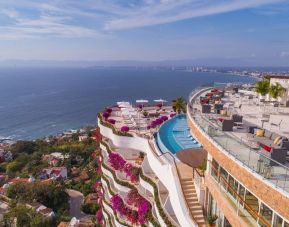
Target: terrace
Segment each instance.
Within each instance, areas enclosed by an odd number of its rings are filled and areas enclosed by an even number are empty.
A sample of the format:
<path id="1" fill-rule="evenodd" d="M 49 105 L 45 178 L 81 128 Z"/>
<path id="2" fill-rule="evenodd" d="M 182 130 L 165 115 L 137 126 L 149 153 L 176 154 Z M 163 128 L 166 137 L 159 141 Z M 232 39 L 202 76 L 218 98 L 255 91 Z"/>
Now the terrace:
<path id="1" fill-rule="evenodd" d="M 289 163 L 287 159 L 288 148 L 279 146 L 273 144 L 273 138 L 270 144 L 264 145 L 256 135 L 248 133 L 248 128 L 255 129 L 253 128 L 265 129 L 267 133 L 275 133 L 286 138 L 289 134 L 289 108 L 277 106 L 272 102 L 261 102 L 254 90 L 248 87 L 239 87 L 238 91 L 232 87 L 228 87 L 223 90 L 210 88 L 198 89 L 192 93 L 190 99 L 189 114 L 201 131 L 205 133 L 210 138 L 211 142 L 232 156 L 268 182 L 268 183 L 286 193 L 289 193 Z"/>
<path id="2" fill-rule="evenodd" d="M 142 105 L 134 106 L 127 102 L 122 102 L 112 107 L 107 107 L 103 113 L 102 112 L 102 117 L 103 121 L 111 125 L 117 132 L 133 134 L 141 136 L 150 137 L 155 131 L 162 122 L 166 120 L 175 115 L 175 114 L 171 106 L 164 106 L 163 104 L 159 104 L 155 106 L 146 106 Z"/>

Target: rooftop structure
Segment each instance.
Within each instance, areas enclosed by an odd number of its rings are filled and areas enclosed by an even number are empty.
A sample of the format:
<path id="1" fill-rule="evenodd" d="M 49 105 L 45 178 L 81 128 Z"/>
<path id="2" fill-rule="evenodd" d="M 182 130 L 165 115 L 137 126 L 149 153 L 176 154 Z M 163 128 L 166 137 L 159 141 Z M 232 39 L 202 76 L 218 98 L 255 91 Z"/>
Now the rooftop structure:
<path id="1" fill-rule="evenodd" d="M 220 226 L 225 226 L 229 224 L 233 226 L 288 226 L 289 210 L 288 202 L 289 198 L 289 171 L 287 158 L 288 144 L 289 109 L 285 107 L 275 107 L 269 103 L 260 102 L 259 97 L 251 87 L 238 87 L 228 87 L 224 89 L 212 88 L 201 88 L 192 92 L 187 115 L 192 132 L 208 152 L 207 170 L 205 176 L 205 186 L 208 193 L 206 208 L 208 215 L 217 215 Z"/>
<path id="2" fill-rule="evenodd" d="M 121 215 L 115 206 L 114 199 L 118 196 L 125 206 L 134 210 L 130 203 L 130 197 L 132 190 L 136 190 L 140 196 L 150 203 L 149 217 L 144 223 L 155 226 L 204 226 L 207 220 L 220 226 L 289 226 L 289 141 L 287 137 L 289 133 L 289 109 L 284 106 L 275 106 L 267 102 L 262 102 L 252 85 L 221 84 L 223 86 L 198 88 L 191 93 L 187 107 L 186 118 L 187 123 L 182 121 L 181 116 L 176 116 L 171 106 L 135 107 L 127 103 L 123 107 L 118 106 L 108 108 L 99 116 L 98 123 L 102 140 L 101 145 L 102 186 L 104 194 L 103 205 L 104 217 L 117 225 L 132 225 L 128 217 Z M 135 179 L 131 178 L 131 173 L 126 169 L 127 165 L 134 169 Z M 167 119 L 157 123 L 163 115 Z M 134 225 L 142 224 L 139 220 Z"/>
<path id="3" fill-rule="evenodd" d="M 120 103 L 117 107 L 108 108 L 102 113 L 98 115 L 98 123 L 102 137 L 101 145 L 102 181 L 102 185 L 104 194 L 103 203 L 104 215 L 107 220 L 111 220 L 116 225 L 132 225 L 131 219 L 125 215 L 121 215 L 121 211 L 115 207 L 115 202 L 116 198 L 121 201 L 127 209 L 132 209 L 131 213 L 139 210 L 137 205 L 131 205 L 131 197 L 133 193 L 137 192 L 136 196 L 150 204 L 145 220 L 138 219 L 134 224 L 138 226 L 144 223 L 154 226 L 201 226 L 205 224 L 203 213 L 193 181 L 193 169 L 180 161 L 173 154 L 173 152 L 163 152 L 159 147 L 155 138 L 155 135 L 164 122 L 168 121 L 176 115 L 171 106 L 164 106 L 162 103 L 155 106 L 139 106 L 134 107 L 128 103 Z M 142 215 L 138 213 L 138 218 Z M 113 215 L 115 211 L 117 215 Z"/>

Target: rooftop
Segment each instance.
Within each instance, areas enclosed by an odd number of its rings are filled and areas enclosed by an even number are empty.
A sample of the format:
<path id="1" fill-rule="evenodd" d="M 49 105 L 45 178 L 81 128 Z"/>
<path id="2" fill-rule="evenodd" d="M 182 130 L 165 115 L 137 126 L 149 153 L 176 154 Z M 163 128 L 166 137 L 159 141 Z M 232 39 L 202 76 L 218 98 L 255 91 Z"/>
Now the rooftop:
<path id="1" fill-rule="evenodd" d="M 257 94 L 250 88 L 241 88 L 238 93 L 231 89 L 224 89 L 224 97 L 218 97 L 212 102 L 210 99 L 209 104 L 212 109 L 208 111 L 202 110 L 204 104 L 200 97 L 208 98 L 216 96 L 211 92 L 211 88 L 196 91 L 191 100 L 191 106 L 190 115 L 201 129 L 216 143 L 235 158 L 248 167 L 267 181 L 285 192 L 289 193 L 289 163 L 285 157 L 281 160 L 277 160 L 270 157 L 270 152 L 265 151 L 263 145 L 255 138 L 247 133 L 247 127 L 252 126 L 265 129 L 269 132 L 273 132 L 281 136 L 289 137 L 289 107 L 274 107 L 271 102 L 265 103 L 260 103 Z M 232 114 L 244 117 L 241 121 L 233 124 L 232 130 L 224 130 L 222 121 L 227 120 L 232 120 Z M 221 105 L 224 111 L 214 109 L 215 102 Z M 273 140 L 269 145 L 274 147 Z M 264 165 L 260 166 L 261 160 Z M 281 123 L 279 128 L 280 121 Z"/>
<path id="2" fill-rule="evenodd" d="M 108 107 L 102 114 L 105 121 L 113 126 L 118 132 L 124 131 L 123 127 L 128 127 L 127 133 L 134 134 L 142 136 L 151 136 L 154 131 L 155 131 L 156 125 L 152 127 L 152 123 L 161 117 L 165 117 L 168 119 L 174 112 L 171 106 L 158 105 L 156 106 L 142 106 L 140 109 L 140 106 L 133 106 L 129 103 L 125 106 L 120 105 L 112 107 Z"/>

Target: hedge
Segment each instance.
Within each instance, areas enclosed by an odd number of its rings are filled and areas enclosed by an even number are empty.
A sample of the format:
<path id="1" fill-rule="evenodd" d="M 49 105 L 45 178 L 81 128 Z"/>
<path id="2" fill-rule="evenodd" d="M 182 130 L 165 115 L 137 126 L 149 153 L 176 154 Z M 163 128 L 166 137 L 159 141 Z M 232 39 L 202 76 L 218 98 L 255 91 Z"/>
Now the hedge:
<path id="1" fill-rule="evenodd" d="M 102 113 L 97 113 L 97 114 L 100 124 L 111 129 L 112 129 L 113 133 L 116 135 L 120 136 L 133 137 L 133 135 L 127 132 L 123 132 L 116 130 L 114 126 L 111 124 L 104 121 L 103 122 L 103 118 L 101 114 Z"/>

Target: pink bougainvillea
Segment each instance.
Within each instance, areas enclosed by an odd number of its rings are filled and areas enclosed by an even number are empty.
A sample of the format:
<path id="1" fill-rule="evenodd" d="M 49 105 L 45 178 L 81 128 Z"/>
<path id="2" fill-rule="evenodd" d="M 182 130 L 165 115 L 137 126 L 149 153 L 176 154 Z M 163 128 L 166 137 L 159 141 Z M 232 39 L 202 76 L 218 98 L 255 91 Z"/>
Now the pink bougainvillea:
<path id="1" fill-rule="evenodd" d="M 143 198 L 140 203 L 138 207 L 138 220 L 140 224 L 145 224 L 146 222 L 146 218 L 148 213 L 151 209 L 151 205 L 147 200 Z"/>
<path id="2" fill-rule="evenodd" d="M 140 169 L 138 167 L 134 167 L 132 164 L 128 163 L 126 163 L 124 167 L 124 172 L 126 173 L 126 177 L 130 179 L 130 181 L 134 183 L 139 181 L 139 177 Z"/>
<path id="3" fill-rule="evenodd" d="M 140 195 L 136 189 L 131 189 L 133 190 L 130 190 L 127 196 L 127 203 L 137 208 L 138 210 L 138 222 L 141 224 L 145 224 L 146 222 L 146 218 L 148 213 L 151 209 L 151 204 L 144 198 Z"/>
<path id="4" fill-rule="evenodd" d="M 140 168 L 134 166 L 131 164 L 126 162 L 122 157 L 122 156 L 117 153 L 115 153 L 111 152 L 110 154 L 109 152 L 109 160 L 108 160 L 110 164 L 114 170 L 123 171 L 125 172 L 127 178 L 133 183 L 135 183 L 139 181 Z"/>
<path id="5" fill-rule="evenodd" d="M 115 194 L 117 195 L 113 195 L 111 199 L 112 206 L 114 210 L 115 211 L 119 213 L 120 215 L 124 215 L 128 212 L 126 212 L 126 208 L 122 199 L 119 195 Z"/>
<path id="6" fill-rule="evenodd" d="M 118 153 L 114 153 L 112 152 L 110 153 L 109 154 L 109 162 L 111 166 L 112 166 L 114 170 L 118 170 L 122 171 L 126 162 Z"/>
<path id="7" fill-rule="evenodd" d="M 103 216 L 102 209 L 98 209 L 96 213 L 96 220 L 99 222 L 97 223 L 101 223 L 103 219 Z"/>

